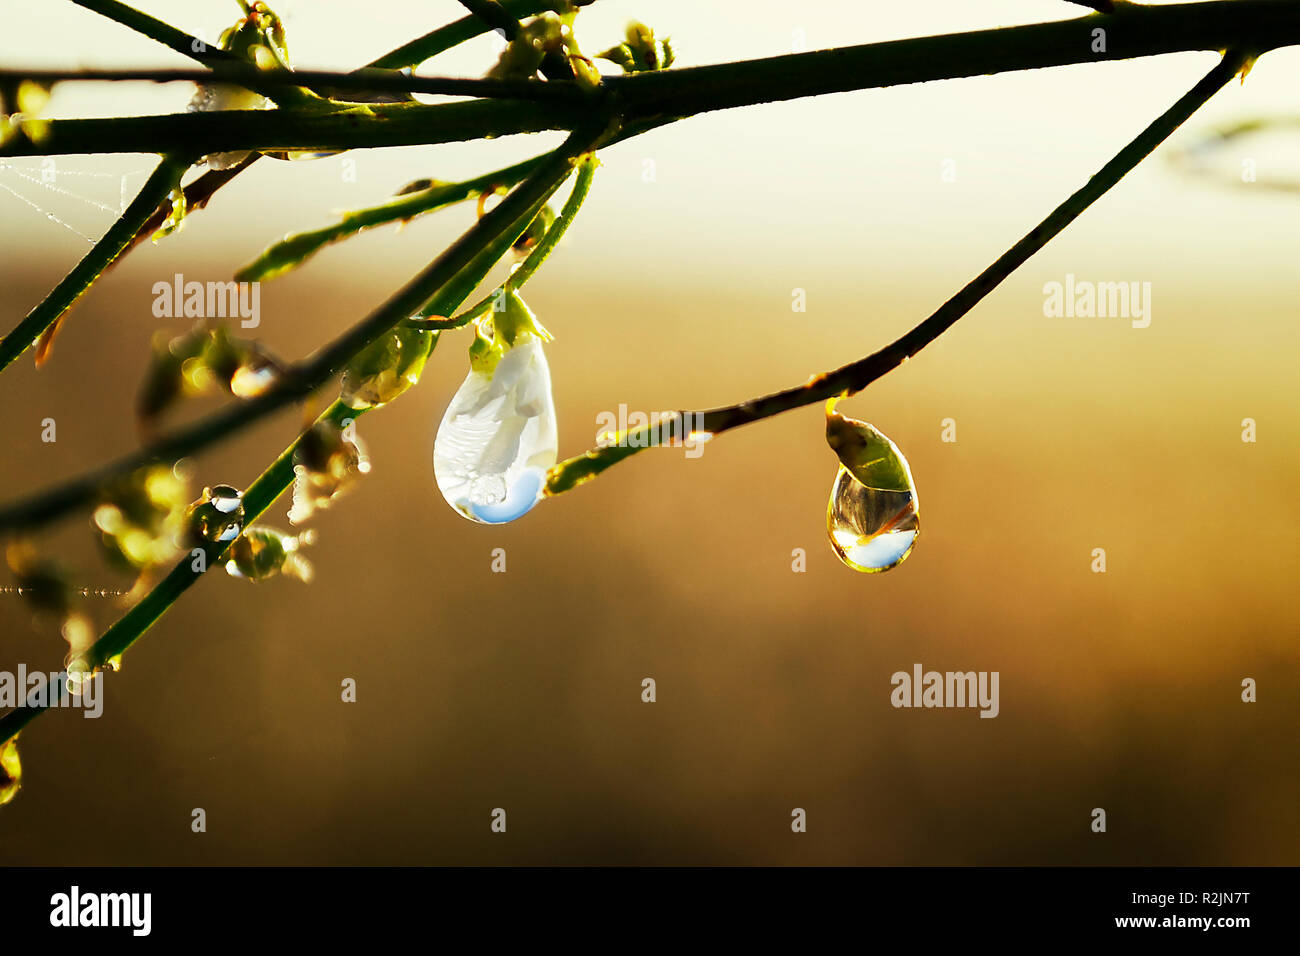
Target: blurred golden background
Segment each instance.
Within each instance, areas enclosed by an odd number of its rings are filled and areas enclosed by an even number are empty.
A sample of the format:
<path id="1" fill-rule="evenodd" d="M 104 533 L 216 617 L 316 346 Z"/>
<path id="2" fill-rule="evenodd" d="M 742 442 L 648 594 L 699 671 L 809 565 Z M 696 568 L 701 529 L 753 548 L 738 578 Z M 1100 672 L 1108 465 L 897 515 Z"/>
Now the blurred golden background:
<path id="1" fill-rule="evenodd" d="M 444 335 L 417 389 L 358 424 L 374 470 L 316 523 L 316 581 L 251 584 L 218 573 L 189 592 L 108 677 L 103 718 L 48 713 L 23 733 L 24 791 L 0 813 L 0 863 L 1183 864 L 1300 864 L 1297 660 L 1297 275 L 1290 245 L 1298 200 L 1247 185 L 1223 189 L 1172 170 L 1166 155 L 1230 118 L 1293 111 L 1297 52 L 1271 53 L 943 338 L 842 408 L 878 425 L 908 453 L 920 496 L 922 533 L 914 555 L 891 574 L 860 576 L 837 563 L 826 540 L 824 507 L 837 464 L 814 406 L 719 437 L 695 460 L 674 449 L 646 453 L 505 527 L 476 526 L 451 512 L 432 480 L 433 431 L 466 369 L 467 333 Z M 1211 67 L 1213 54 L 1188 54 L 848 94 L 701 116 L 608 149 L 584 213 L 526 298 L 548 328 L 563 457 L 591 447 L 601 411 L 700 408 L 758 396 L 875 350 L 918 322 L 1033 225 Z M 259 162 L 171 239 L 136 250 L 72 311 L 48 366 L 37 373 L 27 355 L 0 379 L 6 415 L 0 494 L 7 501 L 135 447 L 133 403 L 155 329 L 190 325 L 152 317 L 154 281 L 224 279 L 282 233 L 329 223 L 333 211 L 377 203 L 417 176 L 457 179 L 535 154 L 556 135 L 354 154 L 354 183 L 337 157 L 310 163 Z M 1071 16 L 1087 11 L 1050 0 L 918 3 L 601 1 L 578 17 L 578 38 L 589 53 L 613 44 L 634 16 L 673 38 L 681 66 Z M 262 290 L 260 339 L 279 356 L 300 358 L 366 314 L 473 221 L 469 204 L 339 244 Z M 34 185 L 39 159 L 0 168 L 0 325 L 14 326 L 114 219 L 121 175 L 136 189 L 151 158 L 61 157 L 58 184 L 109 209 Z M 291 53 L 300 67 L 349 68 L 463 13 L 452 0 L 282 0 Z M 8 67 L 185 66 L 181 58 L 67 3 L 0 0 L 0 58 Z M 891 708 L 889 675 L 919 662 L 928 669 L 1000 671 L 1001 714 Z M 1065 278 L 1152 282 L 1153 320 L 1044 318 L 1043 285 Z M 199 457 L 197 483 L 247 485 L 294 436 L 303 416 L 294 409 Z M 13 596 L 0 596 L 0 669 L 57 669 L 66 646 Z M 182 110 L 188 87 L 61 86 L 54 116 Z M 93 586 L 130 584 L 99 564 L 82 514 L 41 540 Z M 140 0 L 139 7 L 213 40 L 238 11 L 220 0 Z M 422 72 L 478 75 L 493 61 L 488 36 L 425 65 Z M 1226 163 L 1256 157 L 1261 177 L 1300 169 L 1284 145 L 1242 144 Z M 101 629 L 119 613 L 108 599 L 91 599 Z M 1108 833 L 1090 832 L 1092 808 L 1107 809 Z M 508 833 L 489 832 L 495 807 L 508 811 Z M 1244 677 L 1258 681 L 1258 704 L 1240 701 Z M 808 811 L 808 833 L 790 832 L 794 807 Z M 193 807 L 207 810 L 207 833 L 190 832 Z M 358 681 L 358 702 L 339 702 L 345 677 Z M 657 680 L 658 702 L 641 702 L 642 678 Z M 496 547 L 507 549 L 508 572 L 490 573 Z M 40 442 L 45 417 L 57 420 L 57 443 Z M 1240 440 L 1245 417 L 1258 422 L 1258 442 Z M 942 419 L 956 420 L 957 442 L 940 441 Z M 1089 569 L 1097 547 L 1107 549 L 1107 573 Z M 807 312 L 791 312 L 793 289 L 806 290 Z M 807 550 L 807 572 L 792 572 L 793 549 Z M 266 517 L 284 529 L 287 496 Z"/>

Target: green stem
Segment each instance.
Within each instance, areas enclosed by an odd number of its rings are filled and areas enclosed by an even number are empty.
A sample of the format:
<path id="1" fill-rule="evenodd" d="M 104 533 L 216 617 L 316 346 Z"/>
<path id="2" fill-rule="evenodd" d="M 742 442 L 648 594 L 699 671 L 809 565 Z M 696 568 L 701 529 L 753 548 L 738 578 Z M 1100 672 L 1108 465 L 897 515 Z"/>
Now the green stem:
<path id="1" fill-rule="evenodd" d="M 440 184 L 428 189 L 398 197 L 376 206 L 344 213 L 337 223 L 318 229 L 291 234 L 270 246 L 236 273 L 236 279 L 243 281 L 262 281 L 272 279 L 298 266 L 326 246 L 371 228 L 412 218 L 476 196 L 497 186 L 513 185 L 530 173 L 545 159 L 544 155 L 458 183 Z"/>
<path id="2" fill-rule="evenodd" d="M 0 157 L 51 155 L 168 152 L 182 148 L 202 154 L 240 150 L 275 151 L 323 151 L 396 146 L 429 145 L 528 132 L 568 130 L 599 121 L 592 111 L 579 104 L 479 99 L 447 104 L 379 104 L 332 110 L 234 110 L 91 119 L 41 120 L 39 143 L 18 135 L 0 150 Z"/>
<path id="3" fill-rule="evenodd" d="M 520 33 L 521 25 L 518 19 L 496 0 L 458 0 L 462 5 L 491 28 L 500 31 L 508 40 L 513 41 Z M 543 76 L 550 80 L 574 80 L 573 72 L 565 58 L 555 50 L 549 50 L 545 55 L 539 69 Z"/>
<path id="4" fill-rule="evenodd" d="M 86 657 L 92 667 L 97 668 L 123 653 L 151 627 L 206 571 L 195 570 L 197 555 L 186 555 L 150 592 L 113 624 L 105 632 L 87 651 Z M 294 478 L 294 453 L 303 437 L 299 436 L 248 488 L 243 497 L 245 526 L 250 525 L 266 511 L 277 498 L 287 490 Z M 46 708 L 30 703 L 25 703 L 0 717 L 0 742 L 10 739 Z M 317 420 L 340 424 L 345 417 L 357 418 L 364 413 L 336 400 Z M 202 568 L 217 568 L 233 542 L 205 545 Z"/>
<path id="5" fill-rule="evenodd" d="M 119 218 L 73 269 L 56 286 L 10 333 L 0 340 L 0 372 L 4 369 L 65 313 L 131 242 L 146 222 L 177 185 L 184 172 L 191 164 L 193 156 L 164 158 L 155 169 L 136 196 Z"/>
<path id="6" fill-rule="evenodd" d="M 360 351 L 425 305 L 438 291 L 466 267 L 489 269 L 509 248 L 571 171 L 574 158 L 597 147 L 608 133 L 607 126 L 576 131 L 499 205 L 491 210 L 434 261 L 372 313 L 307 360 L 289 368 L 278 385 L 258 396 L 229 406 L 190 427 L 160 439 L 141 450 L 24 501 L 0 508 L 0 532 L 36 528 L 94 500 L 100 486 L 155 461 L 172 461 L 194 453 L 281 408 L 305 398 L 331 378 Z"/>
<path id="7" fill-rule="evenodd" d="M 626 119 L 677 118 L 701 112 L 830 93 L 1071 64 L 1106 61 L 1185 51 L 1238 48 L 1255 53 L 1300 42 L 1300 0 L 1214 0 L 1206 2 L 1153 6 L 1125 4 L 1110 15 L 873 44 L 732 63 L 605 78 L 604 85 Z M 590 105 L 481 100 L 433 106 L 410 104 L 323 115 L 300 110 L 246 111 L 244 115 L 216 113 L 49 121 L 40 145 L 18 136 L 0 155 L 40 155 L 95 152 L 162 152 L 182 144 L 206 152 L 228 150 L 325 150 L 442 143 L 525 132 L 572 128 L 596 121 L 609 109 L 601 96 Z M 1097 29 L 1104 30 L 1105 49 L 1095 49 Z"/>
<path id="8" fill-rule="evenodd" d="M 578 161 L 574 186 L 560 213 L 536 246 L 498 288 L 450 320 L 410 320 L 408 324 L 416 328 L 439 329 L 462 326 L 491 311 L 501 292 L 508 289 L 518 290 L 532 277 L 555 249 L 578 214 L 590 190 L 599 161 L 594 154 L 589 154 Z M 425 308 L 424 312 L 430 315 L 443 315 L 437 309 Z"/>
<path id="9" fill-rule="evenodd" d="M 44 70 L 0 69 L 0 83 L 15 84 L 27 79 L 47 86 L 67 82 L 226 83 L 262 92 L 303 88 L 328 93 L 377 93 L 388 92 L 509 99 L 581 102 L 588 100 L 592 93 L 572 83 L 554 83 L 533 79 L 512 79 L 418 76 L 364 69 L 348 72 L 301 70 L 266 70 L 238 62 L 213 64 L 209 69 Z M 312 102 L 312 108 L 321 109 L 335 104 Z M 343 103 L 357 102 L 344 96 L 334 98 Z"/>
<path id="10" fill-rule="evenodd" d="M 232 55 L 213 45 L 206 44 L 189 34 L 117 0 L 71 0 L 75 4 L 104 16 L 203 64 L 230 63 L 237 62 Z"/>
<path id="11" fill-rule="evenodd" d="M 555 465 L 548 476 L 546 495 L 557 495 L 576 487 L 647 447 L 661 445 L 666 436 L 683 437 L 690 432 L 709 437 L 796 408 L 857 392 L 915 355 L 974 308 L 1005 279 L 1115 185 L 1243 68 L 1249 56 L 1241 52 L 1230 52 L 1204 78 L 1109 161 L 1092 178 L 1021 239 L 919 325 L 883 349 L 833 371 L 815 377 L 802 385 L 738 404 L 705 411 L 677 412 L 670 421 L 671 428 L 660 422 L 619 437 L 617 441 Z"/>
<path id="12" fill-rule="evenodd" d="M 15 329 L 0 342 L 0 372 L 62 315 L 119 256 L 129 252 L 140 239 L 158 228 L 168 214 L 162 203 L 171 187 L 158 195 L 148 182 L 121 220 L 108 232 L 64 281 Z M 205 63 L 230 64 L 236 61 L 218 48 L 209 48 L 210 54 L 199 55 L 194 52 L 195 38 L 115 0 L 74 0 L 87 8 L 96 11 Z M 395 69 L 412 66 L 487 31 L 488 27 L 474 17 L 466 17 L 376 59 L 368 67 L 378 69 Z M 190 212 L 203 207 L 211 196 L 259 158 L 255 155 L 232 169 L 208 171 L 184 189 L 186 207 Z M 550 7 L 548 0 L 507 0 L 505 7 L 517 16 L 529 16 Z M 123 240 L 125 220 L 154 194 L 157 198 L 142 220 L 133 218 L 135 230 Z M 544 158 L 538 157 L 518 166 L 528 166 L 517 178 L 499 180 L 510 186 Z M 166 155 L 163 164 L 192 161 L 188 152 Z M 55 303 L 70 291 L 73 297 L 60 307 Z M 94 266 L 107 253 L 103 266 Z"/>
<path id="13" fill-rule="evenodd" d="M 317 229 L 292 234 L 270 246 L 237 273 L 236 278 L 245 281 L 272 279 L 302 264 L 327 245 L 342 241 L 367 230 L 395 222 L 404 222 L 478 195 L 495 187 L 511 186 L 532 172 L 549 154 L 543 154 L 459 183 L 441 184 L 422 191 L 400 196 L 373 207 L 344 213 L 337 223 Z M 624 128 L 603 145 L 608 146 L 648 131 L 657 124 L 642 124 Z M 443 322 L 435 325 L 425 324 L 428 329 L 457 327 Z"/>
<path id="14" fill-rule="evenodd" d="M 471 15 L 439 28 L 404 45 L 376 59 L 369 66 L 384 69 L 398 69 L 417 66 L 427 60 L 453 47 L 490 31 L 492 27 L 476 16 Z M 529 17 L 554 8 L 554 0 L 502 0 L 501 6 L 517 19 Z"/>
<path id="15" fill-rule="evenodd" d="M 495 232 L 483 229 L 487 216 L 465 236 L 477 235 L 464 264 L 435 294 L 429 305 L 445 313 L 453 312 L 463 303 L 523 231 L 549 195 L 543 183 L 558 173 L 552 192 L 567 173 L 558 167 L 572 160 L 566 148 L 562 147 L 563 161 L 538 176 L 528 191 L 522 187 L 492 212 L 498 212 L 514 199 L 514 218 L 496 217 Z M 92 645 L 87 655 L 92 667 L 99 667 L 130 649 L 205 572 L 194 571 L 194 555 L 187 555 L 136 605 L 129 610 Z M 303 436 L 299 436 L 249 487 L 243 495 L 245 528 L 260 518 L 291 485 L 294 477 L 293 456 Z M 0 743 L 10 739 L 46 708 L 25 703 L 0 717 Z M 366 411 L 336 401 L 316 420 L 341 424 L 345 418 L 357 418 Z M 203 567 L 210 569 L 218 566 L 233 542 L 205 546 Z"/>

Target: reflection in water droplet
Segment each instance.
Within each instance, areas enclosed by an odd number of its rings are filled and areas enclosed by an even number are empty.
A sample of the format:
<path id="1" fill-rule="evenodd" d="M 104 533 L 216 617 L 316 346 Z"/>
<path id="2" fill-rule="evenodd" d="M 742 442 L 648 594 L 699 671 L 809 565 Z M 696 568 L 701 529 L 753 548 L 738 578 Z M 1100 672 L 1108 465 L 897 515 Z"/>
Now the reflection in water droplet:
<path id="1" fill-rule="evenodd" d="M 239 366 L 230 379 L 230 391 L 235 397 L 247 399 L 256 397 L 266 392 L 282 378 L 281 369 L 273 362 L 262 360 L 254 360 Z"/>
<path id="2" fill-rule="evenodd" d="M 844 564 L 855 570 L 870 573 L 888 570 L 900 564 L 911 552 L 919 529 L 918 502 L 914 491 L 888 491 L 866 487 L 855 479 L 848 469 L 841 465 L 830 495 L 827 519 L 829 537 L 836 554 Z"/>
<path id="3" fill-rule="evenodd" d="M 66 689 L 71 696 L 78 697 L 82 694 L 86 683 L 94 679 L 95 675 L 95 670 L 87 656 L 72 650 L 65 658 L 64 665 L 66 676 Z"/>
<path id="4" fill-rule="evenodd" d="M 186 517 L 191 533 L 196 541 L 202 543 L 225 543 L 237 537 L 241 531 L 244 517 L 242 499 L 242 492 L 229 485 L 218 485 L 211 488 L 205 488 L 204 495 L 189 507 Z"/>
<path id="5" fill-rule="evenodd" d="M 257 582 L 263 581 L 281 574 L 309 583 L 315 573 L 311 563 L 300 551 L 300 547 L 314 542 L 314 534 L 308 532 L 296 537 L 265 526 L 253 526 L 243 533 L 231 547 L 226 567 L 227 574 Z"/>
<path id="6" fill-rule="evenodd" d="M 532 334 L 523 334 L 514 347 L 507 348 L 491 374 L 472 370 L 453 398 L 439 428 L 434 451 L 436 480 L 442 495 L 457 512 L 476 522 L 495 524 L 516 520 L 540 501 L 547 470 L 558 461 L 558 440 L 549 370 L 540 340 Z"/>
<path id="7" fill-rule="evenodd" d="M 370 464 L 360 440 L 355 436 L 355 422 L 347 418 L 348 426 L 343 428 L 332 422 L 320 422 L 304 433 L 293 454 L 295 476 L 289 522 L 298 524 L 309 519 L 316 511 L 328 508 L 337 497 L 347 491 L 359 477 L 370 472 Z"/>

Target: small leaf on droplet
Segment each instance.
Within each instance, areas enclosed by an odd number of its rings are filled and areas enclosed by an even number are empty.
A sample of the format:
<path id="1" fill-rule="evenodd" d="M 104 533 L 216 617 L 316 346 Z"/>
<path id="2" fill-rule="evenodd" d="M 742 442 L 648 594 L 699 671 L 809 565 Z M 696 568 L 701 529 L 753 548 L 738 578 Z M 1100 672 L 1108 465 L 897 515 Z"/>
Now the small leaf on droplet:
<path id="1" fill-rule="evenodd" d="M 843 464 L 859 482 L 869 487 L 889 491 L 910 491 L 913 487 L 912 477 L 905 458 L 893 442 L 870 424 L 843 416 L 834 408 L 839 399 L 831 399 L 826 406 L 826 434 L 827 442 Z"/>

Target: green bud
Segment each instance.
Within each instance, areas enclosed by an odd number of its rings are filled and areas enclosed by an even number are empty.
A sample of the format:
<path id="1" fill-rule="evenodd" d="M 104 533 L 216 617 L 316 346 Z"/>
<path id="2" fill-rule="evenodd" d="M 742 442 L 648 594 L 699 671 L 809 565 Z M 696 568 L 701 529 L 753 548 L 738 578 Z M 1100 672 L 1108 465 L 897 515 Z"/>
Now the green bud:
<path id="1" fill-rule="evenodd" d="M 188 499 L 185 483 L 169 465 L 159 464 L 142 468 L 108 486 L 102 491 L 92 519 L 100 534 L 100 541 L 108 561 L 126 569 L 143 569 L 157 566 L 173 560 L 179 552 L 179 540 L 185 527 L 185 516 Z"/>
<path id="2" fill-rule="evenodd" d="M 209 327 L 202 323 L 182 336 L 169 339 L 162 332 L 154 338 L 152 358 L 137 401 L 137 415 L 142 424 L 147 425 L 181 399 L 207 392 L 217 387 L 239 398 L 251 398 L 264 392 L 278 382 L 284 373 L 284 366 L 255 341 L 233 338 L 223 326 Z"/>
<path id="3" fill-rule="evenodd" d="M 553 337 L 542 325 L 514 289 L 503 288 L 493 298 L 493 310 L 475 322 L 475 337 L 469 348 L 470 364 L 473 371 L 491 375 L 507 349 L 513 347 L 521 337 L 532 335 L 548 343 Z"/>
<path id="4" fill-rule="evenodd" d="M 625 73 L 651 72 L 670 68 L 676 59 L 670 39 L 656 40 L 653 29 L 642 23 L 634 21 L 628 25 L 624 43 L 598 54 L 598 58 L 609 60 L 622 68 Z"/>
<path id="5" fill-rule="evenodd" d="M 169 214 L 160 226 L 151 236 L 151 241 L 155 243 L 179 230 L 182 226 L 187 213 L 187 202 L 185 193 L 182 188 L 178 187 L 169 192 L 168 197 L 171 207 Z"/>
<path id="6" fill-rule="evenodd" d="M 894 442 L 869 423 L 847 418 L 834 409 L 840 399 L 831 399 L 826 405 L 826 439 L 844 466 L 860 484 L 868 488 L 882 491 L 909 492 L 914 486 L 908 464 Z"/>
<path id="7" fill-rule="evenodd" d="M 347 418 L 343 427 L 329 421 L 317 423 L 303 435 L 294 451 L 294 474 L 293 505 L 287 516 L 292 524 L 299 524 L 308 519 L 315 511 L 325 509 L 370 469 L 370 463 L 355 433 L 355 423 Z"/>
<path id="8" fill-rule="evenodd" d="M 546 233 L 557 218 L 554 209 L 547 203 L 511 247 L 516 254 L 524 255 L 533 249 Z"/>
<path id="9" fill-rule="evenodd" d="M 418 382 L 426 361 L 436 343 L 437 333 L 399 325 L 363 350 L 346 366 L 342 380 L 341 399 L 353 409 L 366 409 L 381 406 L 391 401 Z"/>

